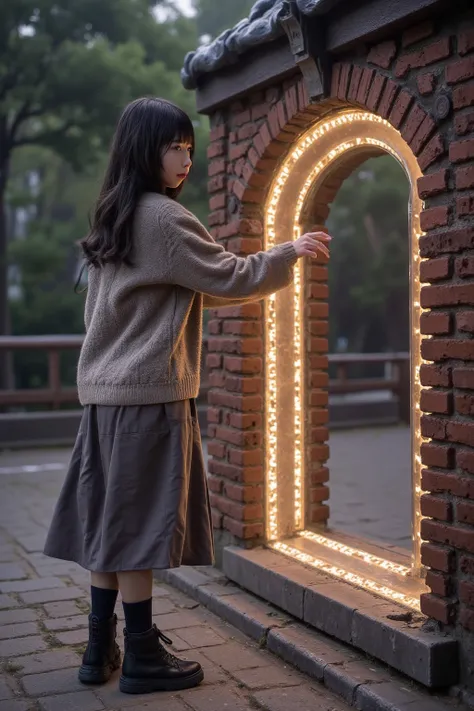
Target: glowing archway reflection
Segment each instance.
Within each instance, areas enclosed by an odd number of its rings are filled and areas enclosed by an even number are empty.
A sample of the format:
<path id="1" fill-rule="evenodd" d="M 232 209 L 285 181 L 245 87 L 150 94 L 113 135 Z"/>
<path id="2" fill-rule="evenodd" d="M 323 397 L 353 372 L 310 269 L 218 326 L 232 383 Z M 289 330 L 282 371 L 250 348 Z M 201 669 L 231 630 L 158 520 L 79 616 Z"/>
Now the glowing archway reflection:
<path id="1" fill-rule="evenodd" d="M 402 575 L 420 574 L 421 473 L 420 384 L 421 346 L 420 321 L 420 261 L 419 250 L 421 202 L 415 186 L 421 172 L 415 157 L 399 132 L 386 120 L 369 112 L 355 110 L 341 112 L 314 125 L 298 139 L 294 148 L 280 167 L 271 186 L 265 209 L 266 248 L 287 240 L 289 231 L 296 240 L 302 232 L 304 210 L 326 176 L 350 154 L 360 150 L 391 154 L 403 167 L 411 186 L 410 215 L 411 264 L 410 273 L 411 309 L 411 333 L 413 520 L 412 567 L 397 571 Z M 304 443 L 305 373 L 303 273 L 300 261 L 296 265 L 291 305 L 277 293 L 266 301 L 266 466 L 267 540 L 278 550 L 294 557 L 306 556 L 306 563 L 323 569 L 327 567 L 285 544 L 281 538 L 295 533 L 308 538 L 315 534 L 305 530 L 304 501 L 305 464 Z M 293 496 L 291 521 L 282 526 L 280 509 L 288 506 L 288 497 L 281 493 L 284 465 L 286 478 L 289 461 L 279 445 L 281 437 L 287 437 L 284 452 L 292 446 L 293 473 L 291 492 Z M 349 580 L 363 587 L 374 589 L 374 583 L 353 575 L 348 571 L 334 567 L 330 574 Z M 340 545 L 339 553 L 367 558 L 367 554 L 322 537 L 329 547 Z M 382 586 L 381 595 L 399 600 L 399 593 L 391 593 Z M 388 569 L 395 564 L 379 559 L 374 564 Z M 417 608 L 417 600 L 407 597 L 402 603 Z M 285 383 L 285 396 L 280 394 Z M 280 423 L 284 416 L 284 428 Z"/>

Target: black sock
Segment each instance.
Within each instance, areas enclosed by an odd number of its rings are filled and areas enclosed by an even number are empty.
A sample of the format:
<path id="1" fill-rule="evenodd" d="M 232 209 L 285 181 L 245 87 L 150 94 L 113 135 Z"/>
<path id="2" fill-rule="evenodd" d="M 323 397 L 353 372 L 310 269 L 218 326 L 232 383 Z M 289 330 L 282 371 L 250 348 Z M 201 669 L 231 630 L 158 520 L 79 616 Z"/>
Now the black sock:
<path id="1" fill-rule="evenodd" d="M 129 633 L 141 633 L 150 630 L 152 626 L 152 598 L 136 603 L 127 603 L 123 602 L 123 606 L 125 617 L 125 624 L 126 628 Z"/>
<path id="2" fill-rule="evenodd" d="M 118 590 L 99 588 L 91 585 L 91 608 L 92 606 L 91 614 L 98 617 L 101 620 L 110 619 L 114 613 L 114 611 L 118 594 Z"/>

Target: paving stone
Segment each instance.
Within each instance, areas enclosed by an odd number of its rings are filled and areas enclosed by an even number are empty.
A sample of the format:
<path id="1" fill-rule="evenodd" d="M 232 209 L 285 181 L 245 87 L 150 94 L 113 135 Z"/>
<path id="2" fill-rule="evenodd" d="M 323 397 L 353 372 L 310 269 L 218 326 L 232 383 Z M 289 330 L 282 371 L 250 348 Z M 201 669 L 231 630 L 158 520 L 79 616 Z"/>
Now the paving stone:
<path id="1" fill-rule="evenodd" d="M 65 583 L 58 578 L 52 577 L 47 577 L 43 578 L 38 578 L 23 580 L 4 582 L 0 582 L 0 593 L 7 593 L 14 592 L 23 593 L 32 591 L 47 590 L 51 589 L 66 588 Z"/>
<path id="2" fill-rule="evenodd" d="M 339 666 L 330 664 L 325 667 L 324 672 L 324 685 L 330 690 L 334 692 L 352 705 L 354 701 L 357 688 L 362 684 L 367 683 L 379 683 L 390 681 L 390 675 L 381 667 L 377 669 L 374 665 L 369 666 L 368 659 L 363 662 L 359 661 Z"/>
<path id="3" fill-rule="evenodd" d="M 163 631 L 175 630 L 183 629 L 192 626 L 197 626 L 202 624 L 202 620 L 197 613 L 189 611 L 182 611 L 179 612 L 155 616 L 153 619 L 159 629 Z"/>
<path id="4" fill-rule="evenodd" d="M 154 616 L 159 615 L 164 615 L 172 613 L 177 611 L 176 606 L 171 599 L 167 597 L 162 596 L 157 599 L 153 599 L 152 604 L 152 613 Z"/>
<path id="5" fill-rule="evenodd" d="M 105 708 L 102 702 L 90 691 L 84 691 L 80 692 L 76 692 L 47 697 L 40 700 L 39 704 L 42 711 L 101 711 Z"/>
<path id="6" fill-rule="evenodd" d="M 71 650 L 62 650 L 58 651 L 54 650 L 38 654 L 34 654 L 23 657 L 19 657 L 15 659 L 15 665 L 21 666 L 20 673 L 24 675 L 31 674 L 38 674 L 50 671 L 73 667 L 78 667 L 80 663 L 80 656 Z"/>
<path id="7" fill-rule="evenodd" d="M 228 642 L 218 647 L 208 648 L 204 651 L 205 656 L 212 662 L 231 673 L 235 671 L 257 667 L 263 667 L 268 666 L 271 656 L 265 652 L 249 646 L 247 647 L 235 642 Z"/>
<path id="8" fill-rule="evenodd" d="M 187 651 L 179 655 L 182 660 L 195 661 L 201 664 L 204 672 L 203 686 L 227 683 L 230 677 L 223 669 L 216 664 L 210 661 L 205 655 L 205 652 L 209 649 L 207 648 L 203 650 L 195 649 Z"/>
<path id="9" fill-rule="evenodd" d="M 121 711 L 125 708 L 129 711 L 189 711 L 189 706 L 184 704 L 183 702 L 176 698 L 166 695 L 165 697 L 161 696 L 147 702 L 143 702 L 139 705 L 129 706 L 125 707 L 121 706 L 117 711 Z"/>
<path id="10" fill-rule="evenodd" d="M 280 664 L 276 663 L 270 666 L 256 668 L 237 671 L 233 673 L 233 677 L 250 689 L 254 690 L 280 686 L 287 687 L 300 685 L 304 680 L 298 672 L 285 668 Z"/>
<path id="11" fill-rule="evenodd" d="M 33 622 L 27 622 L 25 623 L 13 624 L 7 625 L 0 627 L 0 640 L 4 640 L 23 637 L 30 635 L 34 635 L 38 633 L 38 627 L 37 623 Z"/>
<path id="12" fill-rule="evenodd" d="M 293 687 L 286 689 L 273 689 L 256 692 L 253 696 L 261 706 L 267 711 L 287 711 L 290 709 L 297 709 L 297 711 L 347 711 L 347 707 L 345 703 L 338 700 L 330 695 L 322 689 L 315 690 L 306 685 L 305 686 Z"/>
<path id="13" fill-rule="evenodd" d="M 102 702 L 107 709 L 117 709 L 121 711 L 123 709 L 133 709 L 133 711 L 140 711 L 145 708 L 148 711 L 183 711 L 183 707 L 189 710 L 178 698 L 175 694 L 162 693 L 158 694 L 137 694 L 129 695 L 121 693 L 119 689 L 116 681 L 112 681 L 105 686 L 99 687 L 95 690 L 95 694 Z"/>
<path id="14" fill-rule="evenodd" d="M 183 694 L 183 698 L 190 707 L 195 711 L 249 711 L 254 708 L 246 698 L 234 686 L 234 689 L 230 684 L 224 687 L 219 687 L 197 688 Z"/>
<path id="15" fill-rule="evenodd" d="M 52 631 L 63 630 L 70 630 L 81 627 L 88 627 L 88 615 L 76 615 L 71 617 L 62 617 L 54 619 L 45 619 L 44 622 L 45 628 Z"/>
<path id="16" fill-rule="evenodd" d="M 80 611 L 75 602 L 69 600 L 65 601 L 55 602 L 45 604 L 44 609 L 46 613 L 49 617 L 55 618 L 64 617 L 72 617 L 77 615 Z"/>
<path id="17" fill-rule="evenodd" d="M 357 690 L 355 698 L 355 707 L 360 711 L 448 711 L 449 707 L 444 702 L 420 693 L 414 688 L 409 686 L 409 682 L 405 685 L 393 682 L 368 686 L 362 685 Z"/>
<path id="18" fill-rule="evenodd" d="M 178 634 L 179 638 L 184 641 L 187 646 L 182 648 L 182 649 L 211 647 L 224 644 L 226 639 L 211 629 L 203 625 L 196 627 L 190 627 L 186 629 L 181 629 Z"/>
<path id="19" fill-rule="evenodd" d="M 25 608 L 17 608 L 9 610 L 0 611 L 0 626 L 13 624 L 30 622 L 34 621 L 38 619 L 38 615 L 36 611 L 31 609 Z"/>
<path id="20" fill-rule="evenodd" d="M 62 588 L 50 589 L 23 593 L 19 596 L 23 602 L 28 605 L 41 603 L 80 599 L 80 598 L 84 597 L 84 591 L 76 587 L 66 587 Z"/>
<path id="21" fill-rule="evenodd" d="M 29 637 L 5 640 L 0 642 L 0 657 L 4 657 L 8 658 L 41 651 L 47 649 L 47 645 L 40 636 L 31 636 Z"/>
<path id="22" fill-rule="evenodd" d="M 2 678 L 0 678 L 0 700 L 3 700 L 13 698 L 14 695 L 9 683 L 8 683 L 6 679 Z"/>
<path id="23" fill-rule="evenodd" d="M 2 562 L 0 565 L 0 581 L 18 580 L 21 579 L 29 577 L 24 566 L 18 563 L 13 562 L 7 563 Z"/>
<path id="24" fill-rule="evenodd" d="M 28 711 L 32 708 L 31 704 L 31 700 L 21 699 L 11 699 L 7 701 L 0 701 L 0 711 Z"/>
<path id="25" fill-rule="evenodd" d="M 82 629 L 73 630 L 65 632 L 59 633 L 55 633 L 55 637 L 61 644 L 66 645 L 78 645 L 83 644 L 87 642 L 89 637 L 89 633 L 88 629 L 80 628 Z"/>
<path id="26" fill-rule="evenodd" d="M 187 594 L 193 595 L 195 588 L 200 585 L 204 585 L 210 582 L 209 577 L 201 572 L 191 567 L 184 566 L 177 569 L 168 571 L 165 579 L 172 581 L 173 586 L 179 589 L 183 592 Z"/>
<path id="27" fill-rule="evenodd" d="M 46 533 L 38 535 L 19 536 L 17 540 L 20 545 L 24 548 L 24 550 L 30 553 L 35 552 L 41 552 L 43 551 L 46 538 Z"/>
<path id="28" fill-rule="evenodd" d="M 15 550 L 13 546 L 8 544 L 0 546 L 0 562 L 10 562 L 18 560 L 18 555 Z"/>
<path id="29" fill-rule="evenodd" d="M 18 601 L 9 595 L 4 594 L 0 594 L 0 609 L 5 609 L 9 608 L 18 607 L 19 605 Z"/>
<path id="30" fill-rule="evenodd" d="M 22 682 L 26 693 L 32 696 L 42 696 L 46 695 L 59 694 L 76 691 L 83 691 L 84 687 L 79 681 L 77 677 L 77 669 L 70 668 L 41 673 L 28 675 L 23 677 Z"/>

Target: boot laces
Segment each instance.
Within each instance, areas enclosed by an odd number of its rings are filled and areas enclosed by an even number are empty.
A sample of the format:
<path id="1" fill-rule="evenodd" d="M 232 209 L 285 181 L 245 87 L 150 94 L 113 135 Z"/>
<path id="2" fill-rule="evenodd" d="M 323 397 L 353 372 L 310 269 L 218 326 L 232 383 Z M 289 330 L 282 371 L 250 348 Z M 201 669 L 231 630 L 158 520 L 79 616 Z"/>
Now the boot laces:
<path id="1" fill-rule="evenodd" d="M 157 625 L 153 625 L 154 630 L 157 637 L 159 641 L 160 651 L 164 663 L 170 666 L 180 669 L 180 660 L 174 655 L 169 652 L 161 643 L 161 641 L 168 645 L 172 645 L 172 640 L 167 637 L 164 633 L 155 626 Z"/>

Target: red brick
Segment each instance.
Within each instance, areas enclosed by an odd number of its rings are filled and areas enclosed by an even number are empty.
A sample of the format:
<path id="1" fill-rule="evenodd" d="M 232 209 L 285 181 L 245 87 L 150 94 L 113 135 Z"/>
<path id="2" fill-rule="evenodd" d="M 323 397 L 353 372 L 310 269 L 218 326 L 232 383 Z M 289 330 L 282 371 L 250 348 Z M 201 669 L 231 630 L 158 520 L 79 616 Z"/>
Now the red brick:
<path id="1" fill-rule="evenodd" d="M 432 364 L 422 364 L 420 367 L 420 378 L 421 384 L 425 387 L 451 387 L 451 369 L 445 366 Z"/>
<path id="2" fill-rule="evenodd" d="M 223 528 L 229 531 L 231 534 L 240 539 L 245 540 L 255 539 L 263 537 L 264 531 L 263 523 L 247 523 L 236 521 L 231 518 L 225 516 L 223 522 Z"/>
<path id="3" fill-rule="evenodd" d="M 297 85 L 298 103 L 298 107 L 300 111 L 304 111 L 306 107 L 307 107 L 309 103 L 309 99 L 307 91 L 306 84 L 304 80 L 300 80 Z"/>
<path id="4" fill-rule="evenodd" d="M 327 523 L 329 516 L 329 506 L 325 505 L 318 504 L 311 507 L 310 516 L 310 523 L 316 524 L 317 523 Z"/>
<path id="5" fill-rule="evenodd" d="M 448 469 L 452 469 L 454 464 L 454 455 L 455 453 L 453 447 L 450 447 L 429 442 L 425 442 L 421 444 L 421 457 L 423 465 L 430 467 L 439 467 Z"/>
<path id="6" fill-rule="evenodd" d="M 420 178 L 418 178 L 418 194 L 422 200 L 433 195 L 446 192 L 448 185 L 448 171 L 444 168 L 443 170 L 439 170 L 435 173 L 431 173 L 428 175 L 424 175 Z"/>
<path id="7" fill-rule="evenodd" d="M 457 216 L 461 218 L 468 217 L 474 214 L 474 194 L 468 194 L 470 195 L 465 195 L 456 199 L 456 208 Z"/>
<path id="8" fill-rule="evenodd" d="M 474 582 L 466 580 L 461 580 L 459 583 L 459 595 L 460 601 L 465 603 L 470 606 L 474 608 Z"/>
<path id="9" fill-rule="evenodd" d="M 372 47 L 368 54 L 367 61 L 384 69 L 388 69 L 390 66 L 396 54 L 396 45 L 394 41 L 388 40 Z"/>
<path id="10" fill-rule="evenodd" d="M 226 207 L 226 195 L 227 194 L 224 193 L 215 195 L 210 198 L 209 204 L 211 211 L 218 210 Z"/>
<path id="11" fill-rule="evenodd" d="M 450 414 L 452 410 L 452 400 L 451 393 L 447 392 L 423 389 L 421 393 L 420 402 L 420 407 L 423 412 L 446 414 Z"/>
<path id="12" fill-rule="evenodd" d="M 248 109 L 247 109 L 243 111 L 232 117 L 232 123 L 236 126 L 241 126 L 246 123 L 250 122 L 251 120 L 250 110 Z"/>
<path id="13" fill-rule="evenodd" d="M 416 151 L 414 151 L 417 156 L 418 154 L 418 162 L 422 171 L 424 171 L 441 156 L 445 153 L 445 147 L 443 139 L 440 134 L 436 134 L 428 143 L 419 155 Z M 413 144 L 416 140 L 416 137 L 421 129 L 421 126 L 411 144 L 410 144 L 413 150 Z M 422 128 L 425 123 L 426 119 L 422 124 Z M 428 120 L 431 117 L 427 117 Z"/>
<path id="14" fill-rule="evenodd" d="M 231 321 L 226 321 L 223 326 L 223 333 L 226 334 L 237 335 L 258 336 L 262 335 L 262 324 L 257 321 L 247 321 L 233 320 Z"/>
<path id="15" fill-rule="evenodd" d="M 258 466 L 263 464 L 263 450 L 259 449 L 253 450 L 246 450 L 229 448 L 228 455 L 228 459 L 229 463 L 245 467 L 250 466 Z"/>
<path id="16" fill-rule="evenodd" d="M 474 257 L 468 256 L 463 257 L 456 258 L 455 267 L 456 275 L 462 278 L 466 278 L 474 276 Z"/>
<path id="17" fill-rule="evenodd" d="M 225 457 L 226 451 L 226 446 L 222 443 L 213 441 L 209 441 L 208 446 L 208 452 L 210 456 L 216 457 L 221 459 Z"/>
<path id="18" fill-rule="evenodd" d="M 347 93 L 349 79 L 352 67 L 352 65 L 348 63 L 344 63 L 341 68 L 339 80 L 339 84 L 337 96 L 340 99 L 345 101 Z"/>
<path id="19" fill-rule="evenodd" d="M 452 507 L 451 502 L 446 499 L 428 494 L 423 494 L 420 499 L 422 515 L 435 519 L 443 521 L 451 521 L 452 517 Z"/>
<path id="20" fill-rule="evenodd" d="M 224 386 L 225 380 L 225 376 L 222 372 L 215 372 L 210 373 L 209 378 L 209 383 L 210 387 L 215 387 L 220 388 Z"/>
<path id="21" fill-rule="evenodd" d="M 474 28 L 469 28 L 459 34 L 458 39 L 458 51 L 460 55 L 464 55 L 474 50 Z"/>
<path id="22" fill-rule="evenodd" d="M 223 190 L 225 190 L 226 186 L 226 175 L 218 175 L 208 181 L 208 193 L 214 193 Z"/>
<path id="23" fill-rule="evenodd" d="M 370 87 L 371 87 L 375 73 L 375 70 L 364 68 L 360 82 L 359 87 L 357 94 L 356 101 L 362 105 L 366 105 L 367 100 Z"/>
<path id="24" fill-rule="evenodd" d="M 397 84 L 391 80 L 387 79 L 382 97 L 377 113 L 384 118 L 387 118 L 394 101 L 399 88 Z"/>
<path id="25" fill-rule="evenodd" d="M 207 157 L 210 159 L 215 158 L 221 156 L 225 153 L 225 145 L 223 141 L 217 141 L 212 143 L 208 146 L 207 153 Z"/>
<path id="26" fill-rule="evenodd" d="M 284 96 L 287 112 L 289 119 L 290 119 L 298 112 L 297 89 L 294 84 L 286 89 Z"/>
<path id="27" fill-rule="evenodd" d="M 356 99 L 362 74 L 362 67 L 355 65 L 353 67 L 349 89 L 347 97 L 349 101 L 354 102 L 356 101 Z"/>
<path id="28" fill-rule="evenodd" d="M 449 152 L 449 156 L 451 161 L 456 162 L 462 162 L 467 161 L 474 158 L 474 139 L 466 139 L 464 140 L 457 141 L 450 143 Z M 474 61 L 474 55 L 473 58 Z"/>
<path id="29" fill-rule="evenodd" d="M 430 438 L 442 441 L 446 439 L 446 420 L 442 418 L 424 414 L 421 418 L 421 432 L 423 437 Z"/>
<path id="30" fill-rule="evenodd" d="M 474 226 L 469 226 L 458 229 L 454 229 L 442 232 L 422 236 L 419 241 L 420 249 L 420 253 L 422 257 L 429 257 L 436 256 L 441 253 L 458 252 L 474 248 Z"/>
<path id="31" fill-rule="evenodd" d="M 423 231 L 427 231 L 434 228 L 444 226 L 448 225 L 449 215 L 449 209 L 447 205 L 441 205 L 439 206 L 429 208 L 422 211 L 420 217 L 420 226 Z"/>
<path id="32" fill-rule="evenodd" d="M 261 318 L 262 314 L 262 307 L 261 303 L 250 303 L 246 304 L 242 304 L 234 306 L 226 306 L 220 307 L 216 310 L 218 316 L 227 319 L 233 318 L 237 319 L 250 318 L 252 319 Z"/>
<path id="33" fill-rule="evenodd" d="M 420 278 L 421 282 L 433 282 L 451 277 L 451 260 L 447 255 L 445 257 L 440 257 L 436 259 L 430 259 L 421 261 L 420 266 Z"/>
<path id="34" fill-rule="evenodd" d="M 423 542 L 421 546 L 421 558 L 423 565 L 444 572 L 451 572 L 454 567 L 454 552 L 450 549 L 431 543 Z"/>
<path id="35" fill-rule="evenodd" d="M 403 137 L 407 143 L 410 143 L 419 127 L 426 116 L 425 112 L 416 102 L 412 107 L 405 123 L 401 132 Z"/>
<path id="36" fill-rule="evenodd" d="M 329 397 L 327 392 L 319 392 L 313 390 L 310 395 L 310 407 L 327 407 Z M 326 377 L 327 380 L 327 374 Z"/>
<path id="37" fill-rule="evenodd" d="M 468 529 L 428 519 L 423 519 L 421 523 L 421 535 L 424 540 L 429 540 L 435 542 L 443 543 L 468 552 L 474 552 L 474 529 Z"/>
<path id="38" fill-rule="evenodd" d="M 422 613 L 445 624 L 449 624 L 453 622 L 455 617 L 455 610 L 454 605 L 439 597 L 430 593 L 425 593 L 420 596 L 421 609 Z"/>
<path id="39" fill-rule="evenodd" d="M 454 88 L 452 96 L 454 109 L 456 110 L 471 106 L 474 104 L 474 82 L 472 81 L 459 86 Z"/>
<path id="40" fill-rule="evenodd" d="M 221 410 L 217 408 L 213 408 L 209 407 L 208 409 L 207 407 L 207 422 L 211 424 L 218 424 L 221 422 L 222 412 Z"/>
<path id="41" fill-rule="evenodd" d="M 225 138 L 225 137 L 227 133 L 227 129 L 226 124 L 221 124 L 211 129 L 210 134 L 210 141 L 212 142 L 217 141 L 220 139 Z"/>
<path id="42" fill-rule="evenodd" d="M 421 291 L 421 302 L 422 308 L 428 308 L 442 306 L 470 305 L 474 303 L 474 283 L 467 283 L 465 284 L 454 284 L 422 286 Z"/>
<path id="43" fill-rule="evenodd" d="M 417 78 L 417 85 L 419 93 L 423 96 L 427 96 L 433 93 L 435 88 L 435 77 L 433 73 L 427 72 L 428 73 L 419 74 Z"/>
<path id="44" fill-rule="evenodd" d="M 474 525 L 474 503 L 466 502 L 458 502 L 456 506 L 457 519 L 458 523 L 463 523 L 467 524 Z"/>
<path id="45" fill-rule="evenodd" d="M 455 387 L 463 389 L 470 389 L 474 390 L 474 368 L 470 367 L 458 367 L 453 369 L 453 383 Z"/>
<path id="46" fill-rule="evenodd" d="M 474 165 L 471 165 L 463 167 L 457 168 L 455 172 L 455 183 L 457 189 L 466 189 L 474 187 Z"/>
<path id="47" fill-rule="evenodd" d="M 246 355 L 261 354 L 263 349 L 262 339 L 256 338 L 232 338 L 208 338 L 208 347 L 209 351 L 215 351 L 223 353 L 228 353 L 242 355 Z"/>
<path id="48" fill-rule="evenodd" d="M 225 223 L 227 218 L 226 211 L 224 210 L 218 210 L 211 212 L 208 216 L 208 225 L 213 226 L 220 225 Z"/>
<path id="49" fill-rule="evenodd" d="M 422 473 L 422 486 L 425 491 L 429 491 L 433 493 L 440 493 L 445 492 L 463 498 L 474 499 L 474 480 L 458 474 L 436 472 L 429 469 L 424 469 Z M 462 464 L 459 464 L 460 459 L 458 450 L 457 457 L 457 463 L 462 469 Z M 468 450 L 461 450 L 461 452 L 468 452 Z"/>
<path id="50" fill-rule="evenodd" d="M 230 372 L 246 374 L 258 374 L 262 372 L 263 362 L 261 358 L 253 358 L 231 357 L 224 357 L 224 368 Z"/>
<path id="51" fill-rule="evenodd" d="M 462 573 L 468 575 L 474 579 L 474 556 L 462 555 L 459 560 L 459 568 Z"/>
<path id="52" fill-rule="evenodd" d="M 458 331 L 474 334 L 474 311 L 463 311 L 456 314 L 456 323 Z"/>
<path id="53" fill-rule="evenodd" d="M 238 129 L 237 134 L 237 139 L 240 143 L 240 141 L 246 141 L 254 136 L 258 129 L 257 123 L 251 122 Z"/>
<path id="54" fill-rule="evenodd" d="M 370 89 L 366 103 L 367 108 L 372 111 L 375 111 L 376 109 L 384 88 L 386 78 L 381 74 L 377 73 L 373 79 L 371 83 Z"/>
<path id="55" fill-rule="evenodd" d="M 450 595 L 452 586 L 452 582 L 450 578 L 442 573 L 436 572 L 429 570 L 426 576 L 426 584 L 431 590 L 433 594 L 443 597 L 446 597 Z"/>
<path id="56" fill-rule="evenodd" d="M 210 475 L 207 480 L 208 482 L 209 489 L 214 493 L 220 494 L 222 492 L 223 486 L 223 480 Z"/>
<path id="57" fill-rule="evenodd" d="M 451 317 L 449 312 L 425 312 L 421 314 L 420 326 L 421 324 L 421 333 L 427 335 L 445 335 L 450 333 L 451 329 Z"/>
<path id="58" fill-rule="evenodd" d="M 429 138 L 436 129 L 436 125 L 432 118 L 427 115 L 416 132 L 415 135 L 409 144 L 416 156 L 418 156 L 424 145 Z"/>
<path id="59" fill-rule="evenodd" d="M 258 427 L 262 427 L 262 415 L 259 413 L 227 413 L 226 418 L 228 414 L 228 424 L 232 427 L 239 429 L 248 429 Z"/>
<path id="60" fill-rule="evenodd" d="M 224 485 L 224 495 L 234 501 L 245 503 L 258 503 L 263 501 L 263 486 L 247 486 L 225 482 Z"/>
<path id="61" fill-rule="evenodd" d="M 462 394 L 464 395 L 456 395 L 455 400 L 455 408 L 457 413 L 467 416 L 474 416 L 474 395 Z"/>
<path id="62" fill-rule="evenodd" d="M 318 300 L 327 300 L 329 293 L 329 288 L 327 284 L 317 284 L 313 283 L 309 285 L 308 290 L 308 298 Z"/>
<path id="63" fill-rule="evenodd" d="M 433 338 L 422 341 L 421 352 L 423 358 L 430 361 L 439 361 L 449 359 L 470 360 L 474 360 L 474 348 L 470 340 L 438 339 Z"/>
<path id="64" fill-rule="evenodd" d="M 247 141 L 230 147 L 229 154 L 230 161 L 234 161 L 246 156 L 250 145 L 248 141 Z"/>
<path id="65" fill-rule="evenodd" d="M 206 357 L 206 366 L 209 368 L 220 368 L 222 365 L 222 356 L 217 354 L 208 354 Z"/>
<path id="66" fill-rule="evenodd" d="M 211 511 L 211 515 L 212 525 L 215 530 L 218 530 L 222 528 L 222 524 L 223 518 L 222 514 L 213 509 Z"/>
<path id="67" fill-rule="evenodd" d="M 474 112 L 473 110 L 465 112 L 456 114 L 454 118 L 454 124 L 455 132 L 459 135 L 465 135 L 474 131 Z"/>
<path id="68" fill-rule="evenodd" d="M 405 77 L 411 69 L 421 68 L 437 62 L 450 56 L 451 52 L 449 37 L 444 37 L 430 44 L 426 44 L 419 50 L 402 55 L 398 60 L 395 67 L 395 77 L 400 78 Z"/>
<path id="69" fill-rule="evenodd" d="M 447 437 L 448 441 L 449 441 L 470 446 L 474 446 L 474 422 L 460 422 L 452 421 L 447 423 L 446 427 Z"/>
<path id="70" fill-rule="evenodd" d="M 446 80 L 448 84 L 452 84 L 470 79 L 474 77 L 474 56 L 471 56 L 447 65 L 446 70 Z"/>
<path id="71" fill-rule="evenodd" d="M 246 394 L 261 393 L 263 392 L 263 379 L 254 377 L 243 377 L 239 375 L 234 375 L 225 377 L 225 386 L 228 391 L 233 392 L 238 392 Z"/>
<path id="72" fill-rule="evenodd" d="M 471 632 L 474 632 L 474 610 L 469 609 L 461 606 L 458 619 L 460 623 L 463 627 Z"/>
<path id="73" fill-rule="evenodd" d="M 402 35 L 402 46 L 406 47 L 429 37 L 434 33 L 434 28 L 433 23 L 430 19 L 417 25 L 411 27 L 404 31 Z"/>
<path id="74" fill-rule="evenodd" d="M 402 90 L 398 95 L 392 110 L 389 116 L 389 120 L 395 128 L 399 128 L 402 123 L 413 100 L 413 96 L 409 92 Z"/>
<path id="75" fill-rule="evenodd" d="M 314 486 L 325 483 L 329 481 L 329 469 L 326 467 L 321 467 L 315 471 L 311 472 L 311 485 Z"/>
<path id="76" fill-rule="evenodd" d="M 262 240 L 254 238 L 244 237 L 237 237 L 229 240 L 227 247 L 229 252 L 231 252 L 237 255 L 247 255 L 256 253 L 262 249 Z"/>
<path id="77" fill-rule="evenodd" d="M 226 163 L 225 159 L 220 159 L 210 162 L 208 170 L 210 178 L 211 177 L 220 173 L 226 173 Z"/>

